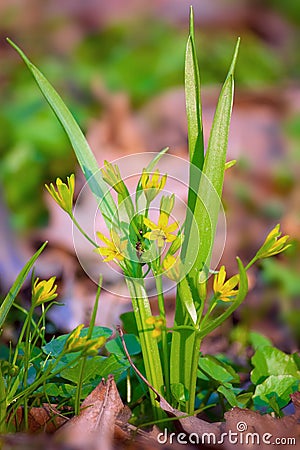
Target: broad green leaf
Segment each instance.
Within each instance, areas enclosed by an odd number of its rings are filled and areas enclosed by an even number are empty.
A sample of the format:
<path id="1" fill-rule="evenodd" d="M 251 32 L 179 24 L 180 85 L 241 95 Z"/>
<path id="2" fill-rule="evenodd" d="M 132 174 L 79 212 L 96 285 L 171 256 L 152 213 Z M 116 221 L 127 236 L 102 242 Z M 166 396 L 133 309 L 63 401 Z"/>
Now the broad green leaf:
<path id="1" fill-rule="evenodd" d="M 244 392 L 246 393 L 239 394 L 236 398 L 238 402 L 238 406 L 241 408 L 246 408 L 249 403 L 252 399 L 253 393 L 251 392 Z"/>
<path id="2" fill-rule="evenodd" d="M 237 297 L 233 301 L 232 305 L 227 308 L 224 313 L 219 316 L 213 320 L 207 325 L 203 327 L 200 326 L 200 333 L 201 337 L 204 337 L 215 329 L 219 326 L 238 308 L 245 298 L 247 294 L 248 290 L 248 281 L 246 271 L 241 261 L 238 257 L 237 259 L 239 270 L 239 275 L 240 279 L 239 284 L 239 291 Z"/>
<path id="3" fill-rule="evenodd" d="M 120 318 L 122 322 L 124 330 L 127 332 L 125 333 L 133 334 L 138 337 L 138 333 L 137 326 L 133 310 L 128 312 L 126 312 L 120 315 Z"/>
<path id="4" fill-rule="evenodd" d="M 106 184 L 103 179 L 96 160 L 79 126 L 59 95 L 44 76 L 31 62 L 20 48 L 9 39 L 7 39 L 11 46 L 18 52 L 30 71 L 44 96 L 63 127 L 72 145 L 84 175 L 91 189 L 97 200 L 100 209 L 103 214 L 108 226 L 109 226 L 111 221 L 115 221 L 117 217 L 115 204 L 111 195 L 108 191 Z M 110 220 L 106 219 L 107 216 Z"/>
<path id="5" fill-rule="evenodd" d="M 96 356 L 92 358 L 88 358 L 85 363 L 83 375 L 83 382 L 86 383 L 91 380 L 97 377 L 101 379 L 101 378 L 105 378 L 110 374 L 114 375 L 117 381 L 120 376 L 131 366 L 128 361 L 118 357 L 117 355 L 112 354 L 108 357 Z M 79 379 L 79 362 L 74 367 L 68 368 L 62 371 L 60 375 L 65 379 L 69 380 L 76 384 Z"/>
<path id="6" fill-rule="evenodd" d="M 13 285 L 9 291 L 7 295 L 3 301 L 0 307 L 0 329 L 4 323 L 8 313 L 14 302 L 19 292 L 29 273 L 35 262 L 47 244 L 47 242 L 45 242 L 26 264 L 22 269 Z"/>
<path id="7" fill-rule="evenodd" d="M 207 355 L 199 358 L 199 366 L 200 370 L 204 372 L 204 374 L 217 381 L 221 383 L 233 382 L 234 383 L 239 383 L 240 379 L 238 375 L 231 366 L 225 363 L 220 361 L 215 357 L 210 355 Z"/>
<path id="8" fill-rule="evenodd" d="M 124 339 L 126 347 L 130 355 L 136 355 L 140 353 L 141 351 L 141 347 L 139 342 L 136 336 L 132 334 L 126 334 L 125 336 L 124 334 Z M 107 342 L 105 346 L 107 350 L 107 351 L 120 357 L 126 357 L 126 355 L 120 337 L 118 337 L 114 339 Z"/>
<path id="9" fill-rule="evenodd" d="M 252 364 L 255 366 L 251 374 L 251 381 L 255 384 L 259 384 L 263 382 L 268 376 L 273 375 L 277 376 L 282 375 L 289 375 L 300 378 L 300 373 L 293 357 L 293 355 L 286 354 L 278 349 L 274 347 L 260 347 L 255 353 L 251 360 Z"/>
<path id="10" fill-rule="evenodd" d="M 48 343 L 42 347 L 43 352 L 57 358 L 62 352 L 65 344 L 67 340 L 71 333 L 63 335 L 53 339 Z M 99 326 L 94 326 L 91 337 L 93 339 L 101 337 L 109 338 L 112 334 L 112 330 L 108 328 Z M 80 337 L 86 337 L 89 332 L 89 328 L 83 328 L 80 333 Z"/>
<path id="11" fill-rule="evenodd" d="M 267 338 L 261 334 L 257 332 L 250 332 L 249 335 L 249 339 L 251 344 L 254 349 L 255 350 L 259 349 L 258 348 L 267 346 L 268 347 L 272 347 L 272 342 Z"/>
<path id="12" fill-rule="evenodd" d="M 228 388 L 223 385 L 222 385 L 218 387 L 217 391 L 221 393 L 226 399 L 231 406 L 234 407 L 239 406 L 238 403 L 236 396 L 232 390 L 233 389 Z"/>
<path id="13" fill-rule="evenodd" d="M 255 408 L 258 409 L 263 410 L 263 412 L 272 412 L 274 408 L 272 406 L 273 402 L 277 402 L 276 403 L 280 409 L 287 405 L 290 401 L 290 395 L 298 390 L 299 386 L 299 377 L 295 377 L 291 375 L 272 375 L 266 379 L 263 383 L 259 384 L 256 388 L 253 396 L 253 400 Z"/>

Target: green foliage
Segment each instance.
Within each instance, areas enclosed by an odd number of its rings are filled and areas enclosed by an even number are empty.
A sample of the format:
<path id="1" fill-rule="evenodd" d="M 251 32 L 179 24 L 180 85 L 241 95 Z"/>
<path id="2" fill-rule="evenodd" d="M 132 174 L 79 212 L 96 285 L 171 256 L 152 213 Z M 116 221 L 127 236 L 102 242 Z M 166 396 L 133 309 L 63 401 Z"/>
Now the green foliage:
<path id="1" fill-rule="evenodd" d="M 190 162 L 190 173 L 187 211 L 183 231 L 177 222 L 169 223 L 174 197 L 162 197 L 158 220 L 154 222 L 148 217 L 150 204 L 164 187 L 168 175 L 160 176 L 158 169 L 150 179 L 150 174 L 167 149 L 159 153 L 143 171 L 137 185 L 134 203 L 118 167 L 106 161 L 104 169 L 99 171 L 96 161 L 79 126 L 59 95 L 49 82 L 18 47 L 10 41 L 29 69 L 41 91 L 63 127 L 71 143 L 84 175 L 97 201 L 110 233 L 110 240 L 99 231 L 98 236 L 107 247 L 100 246 L 82 231 L 72 212 L 72 198 L 74 190 L 74 179 L 72 175 L 72 189 L 57 180 L 58 193 L 63 188 L 67 197 L 67 208 L 53 186 L 49 189 L 51 194 L 67 213 L 88 240 L 97 247 L 96 251 L 108 261 L 116 262 L 123 272 L 131 298 L 136 328 L 132 324 L 132 316 L 122 316 L 132 332 L 123 339 L 129 353 L 136 358 L 150 385 L 149 395 L 155 419 L 162 419 L 164 415 L 157 402 L 157 394 L 165 396 L 169 402 L 190 414 L 194 413 L 198 379 L 206 382 L 206 398 L 217 396 L 231 406 L 245 406 L 250 400 L 250 393 L 239 388 L 239 376 L 229 364 L 213 356 L 199 357 L 201 340 L 218 327 L 235 311 L 245 298 L 248 291 L 247 270 L 258 260 L 280 253 L 289 247 L 288 236 L 281 237 L 279 224 L 270 232 L 262 246 L 245 268 L 237 257 L 238 273 L 227 280 L 224 265 L 214 276 L 212 297 L 207 293 L 207 281 L 211 272 L 211 258 L 220 209 L 225 169 L 231 165 L 226 163 L 226 156 L 234 90 L 234 72 L 239 46 L 238 40 L 229 70 L 219 96 L 205 156 L 203 141 L 200 88 L 200 74 L 197 59 L 192 9 L 191 8 L 190 29 L 186 50 L 185 73 L 185 86 Z M 89 351 L 94 351 L 93 342 L 103 344 L 111 330 L 93 328 L 100 293 L 99 289 L 90 326 L 84 337 L 80 326 L 67 336 L 57 338 L 43 347 L 48 357 L 42 378 L 60 376 L 68 381 L 66 391 L 76 387 L 75 412 L 79 414 L 81 397 L 87 390 L 87 385 L 105 374 L 114 373 L 122 383 L 129 364 L 123 344 L 118 337 L 105 345 L 111 355 L 107 357 L 96 356 L 91 360 Z M 267 342 L 254 336 L 257 349 L 252 361 L 255 367 L 252 373 L 252 381 L 256 386 L 254 403 L 260 405 L 268 399 L 271 405 L 270 389 L 274 386 L 273 377 L 282 376 L 276 368 L 278 353 L 266 354 Z M 171 344 L 166 323 L 163 275 L 177 283 L 176 309 Z M 286 403 L 288 392 L 295 388 L 293 367 L 296 363 L 286 359 L 284 387 L 277 394 L 280 401 L 279 408 Z M 149 271 L 154 276 L 157 291 L 159 316 L 153 317 L 147 293 L 145 279 Z M 41 386 L 33 383 L 29 386 L 30 371 L 25 364 L 26 394 Z M 24 355 L 32 353 L 28 343 L 29 327 L 27 323 Z M 109 191 L 110 186 L 119 194 L 116 204 Z M 123 207 L 129 221 L 118 219 Z M 139 199 L 143 194 L 146 206 L 140 210 Z M 216 306 L 224 305 L 222 313 Z M 179 244 L 171 246 L 177 239 Z M 166 212 L 162 205 L 168 205 Z"/>
<path id="2" fill-rule="evenodd" d="M 255 386 L 255 390 L 253 396 L 253 400 L 254 408 L 266 412 L 270 412 L 274 411 L 277 415 L 281 415 L 280 410 L 290 402 L 290 394 L 298 390 L 300 381 L 300 368 L 294 355 L 288 355 L 278 349 L 265 344 L 267 343 L 263 341 L 261 345 L 257 348 L 255 353 L 251 360 L 254 367 L 251 373 L 251 381 Z"/>

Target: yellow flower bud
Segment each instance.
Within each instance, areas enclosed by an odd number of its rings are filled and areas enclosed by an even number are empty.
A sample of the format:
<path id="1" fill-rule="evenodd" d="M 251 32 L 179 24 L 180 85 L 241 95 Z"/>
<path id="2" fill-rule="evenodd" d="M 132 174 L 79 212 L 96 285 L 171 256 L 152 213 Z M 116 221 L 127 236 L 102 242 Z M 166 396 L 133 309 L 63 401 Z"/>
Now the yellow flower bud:
<path id="1" fill-rule="evenodd" d="M 50 186 L 46 185 L 45 186 L 49 193 L 59 206 L 69 214 L 72 215 L 73 205 L 73 200 L 75 185 L 75 178 L 74 174 L 71 174 L 70 177 L 67 177 L 67 183 L 63 183 L 61 179 L 57 177 L 56 184 L 56 188 L 51 182 Z"/>
<path id="2" fill-rule="evenodd" d="M 256 257 L 258 259 L 266 258 L 280 253 L 286 250 L 292 244 L 287 244 L 287 241 L 290 237 L 287 235 L 281 237 L 280 224 L 277 224 L 268 235 L 259 251 L 257 252 Z"/>
<path id="3" fill-rule="evenodd" d="M 154 200 L 154 199 L 164 187 L 166 183 L 167 178 L 167 174 L 166 174 L 160 178 L 160 175 L 158 170 L 156 170 L 153 174 L 151 179 L 150 177 L 150 173 L 146 172 L 145 168 L 142 173 L 141 180 L 141 184 L 146 198 L 148 202 L 149 203 Z"/>
<path id="4" fill-rule="evenodd" d="M 56 277 L 52 277 L 47 281 L 45 280 L 39 281 L 39 278 L 36 278 L 32 288 L 32 303 L 36 306 L 38 306 L 46 302 L 48 302 L 55 299 L 56 298 L 58 294 L 56 293 L 57 285 L 54 285 L 54 284 Z"/>

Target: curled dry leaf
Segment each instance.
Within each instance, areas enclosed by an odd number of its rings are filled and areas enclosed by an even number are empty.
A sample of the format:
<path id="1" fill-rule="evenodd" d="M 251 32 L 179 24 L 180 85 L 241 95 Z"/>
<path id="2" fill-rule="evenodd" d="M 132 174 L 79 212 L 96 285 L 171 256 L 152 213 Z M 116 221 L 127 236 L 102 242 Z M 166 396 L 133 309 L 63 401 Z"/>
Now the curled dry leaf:
<path id="1" fill-rule="evenodd" d="M 81 411 L 79 415 L 74 417 L 59 430 L 56 434 L 56 438 L 61 442 L 75 450 L 80 449 L 107 450 L 111 449 L 114 436 L 116 420 L 124 410 L 124 406 L 118 392 L 113 376 L 109 376 L 107 381 L 103 380 L 101 382 L 84 401 L 81 406 Z M 122 429 L 119 428 L 116 433 L 119 437 Z"/>

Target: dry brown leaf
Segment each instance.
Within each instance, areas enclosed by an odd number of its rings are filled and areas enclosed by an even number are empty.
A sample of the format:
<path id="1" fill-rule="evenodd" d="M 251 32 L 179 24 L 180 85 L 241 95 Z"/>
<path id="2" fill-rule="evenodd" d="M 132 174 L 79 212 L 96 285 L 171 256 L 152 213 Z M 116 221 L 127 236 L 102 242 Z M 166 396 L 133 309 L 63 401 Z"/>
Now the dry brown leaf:
<path id="1" fill-rule="evenodd" d="M 257 450 L 261 449 L 265 450 L 270 449 L 270 445 L 276 445 L 276 449 L 299 448 L 300 436 L 300 391 L 291 396 L 295 409 L 295 414 L 278 419 L 267 414 L 263 416 L 258 412 L 245 409 L 241 409 L 236 407 L 225 413 L 225 422 L 209 423 L 196 417 L 188 417 L 180 419 L 174 423 L 178 428 L 185 433 L 178 433 L 176 437 L 173 436 L 173 442 L 178 443 L 197 443 L 197 448 L 204 448 L 203 445 L 208 444 L 215 448 L 221 448 L 224 450 L 242 450 L 246 449 Z M 183 413 L 173 408 L 161 397 L 160 405 L 168 415 L 175 417 L 182 417 Z M 166 439 L 166 444 L 170 443 L 170 435 L 160 435 L 160 444 Z M 197 435 L 199 439 L 197 442 Z"/>
<path id="2" fill-rule="evenodd" d="M 59 430 L 56 434 L 59 441 L 70 446 L 75 449 L 111 450 L 113 441 L 115 424 L 117 418 L 124 409 L 124 406 L 118 392 L 113 376 L 109 376 L 107 381 L 103 380 L 101 382 L 84 401 L 81 406 L 81 411 L 79 415 L 74 417 Z"/>
<path id="3" fill-rule="evenodd" d="M 60 414 L 57 410 L 54 405 L 45 404 L 41 407 L 34 407 L 30 408 L 28 415 L 28 429 L 30 433 L 35 433 L 43 431 L 47 433 L 53 433 L 65 423 L 68 420 Z M 23 419 L 23 408 L 19 407 L 17 411 L 16 418 L 17 426 L 18 430 L 22 425 Z"/>

